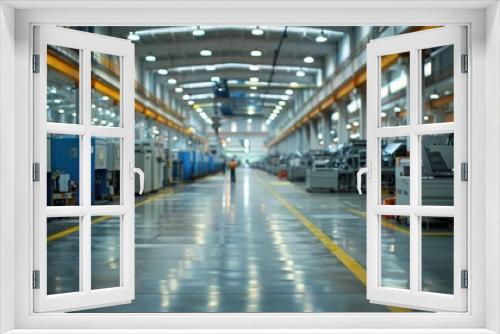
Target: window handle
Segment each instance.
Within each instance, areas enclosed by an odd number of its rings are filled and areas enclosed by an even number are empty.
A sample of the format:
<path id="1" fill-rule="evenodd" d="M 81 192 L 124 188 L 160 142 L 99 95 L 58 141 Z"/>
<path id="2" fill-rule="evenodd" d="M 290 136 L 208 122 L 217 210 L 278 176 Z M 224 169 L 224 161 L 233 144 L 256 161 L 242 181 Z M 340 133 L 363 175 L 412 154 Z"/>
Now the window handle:
<path id="1" fill-rule="evenodd" d="M 136 173 L 137 174 L 139 175 L 139 193 L 140 195 L 143 194 L 144 186 L 144 178 L 145 176 L 143 171 L 139 168 L 134 167 L 134 163 L 132 162 L 130 162 L 130 177 L 133 178 L 134 178 Z"/>
<path id="2" fill-rule="evenodd" d="M 361 195 L 362 193 L 362 188 L 361 190 L 362 184 L 362 175 L 365 174 L 368 176 L 366 177 L 370 177 L 370 166 L 368 162 L 367 165 L 368 166 L 359 169 L 357 173 L 357 189 L 359 194 Z"/>

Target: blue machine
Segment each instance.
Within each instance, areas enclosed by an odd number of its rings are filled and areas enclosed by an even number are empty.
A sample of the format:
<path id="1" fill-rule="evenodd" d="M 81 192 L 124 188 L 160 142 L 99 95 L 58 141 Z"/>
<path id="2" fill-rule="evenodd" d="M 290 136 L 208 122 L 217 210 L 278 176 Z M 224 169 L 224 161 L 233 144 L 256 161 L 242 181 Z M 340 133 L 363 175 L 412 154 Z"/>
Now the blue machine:
<path id="1" fill-rule="evenodd" d="M 105 140 L 96 138 L 92 138 L 91 145 L 91 192 L 91 203 L 95 204 L 99 202 L 104 202 L 108 201 L 109 196 L 107 182 L 107 148 Z"/>
<path id="2" fill-rule="evenodd" d="M 177 157 L 178 155 L 178 160 L 182 162 L 183 178 L 184 181 L 188 181 L 192 179 L 193 175 L 193 152 L 189 151 L 179 151 Z"/>
<path id="3" fill-rule="evenodd" d="M 50 153 L 50 169 L 47 170 L 47 197 L 48 205 L 58 205 L 52 202 L 53 194 L 58 192 L 73 192 L 75 204 L 79 204 L 79 188 L 80 184 L 79 179 L 79 137 L 72 135 L 52 135 L 49 140 L 48 146 L 47 148 Z M 53 178 L 57 172 L 60 175 L 69 175 L 68 184 L 61 185 L 64 189 L 68 188 L 68 191 L 61 189 L 57 189 L 58 187 L 54 182 Z M 69 188 L 69 182 L 77 188 L 72 191 Z"/>

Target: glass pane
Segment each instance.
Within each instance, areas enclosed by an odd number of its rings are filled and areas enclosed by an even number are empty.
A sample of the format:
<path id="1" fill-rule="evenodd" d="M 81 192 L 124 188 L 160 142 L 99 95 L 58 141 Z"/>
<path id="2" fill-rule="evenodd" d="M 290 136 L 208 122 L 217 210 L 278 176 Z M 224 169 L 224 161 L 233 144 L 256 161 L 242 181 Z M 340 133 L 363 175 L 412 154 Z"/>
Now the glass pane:
<path id="1" fill-rule="evenodd" d="M 381 286 L 395 288 L 409 289 L 409 255 L 410 257 L 409 248 L 410 244 L 409 231 L 409 217 L 405 216 L 380 216 L 381 230 Z"/>
<path id="2" fill-rule="evenodd" d="M 421 117 L 422 123 L 434 123 L 453 122 L 454 118 L 454 108 L 453 104 L 454 100 L 454 78 L 453 74 L 454 60 L 454 49 L 452 44 L 448 46 L 443 46 L 422 50 L 422 72 L 423 76 L 422 83 L 423 84 L 422 91 L 423 109 Z"/>
<path id="3" fill-rule="evenodd" d="M 120 286 L 120 225 L 121 227 L 120 217 L 116 216 L 98 216 L 92 218 L 91 237 L 91 289 L 98 289 L 116 287 Z"/>
<path id="4" fill-rule="evenodd" d="M 452 134 L 442 134 L 440 135 L 430 135 L 422 136 L 422 205 L 454 206 L 454 135 Z"/>
<path id="5" fill-rule="evenodd" d="M 96 52 L 92 52 L 92 70 L 93 86 L 91 94 L 92 103 L 91 124 L 96 126 L 119 127 L 120 123 L 120 57 Z M 108 79 L 110 83 L 103 82 L 102 79 L 97 79 L 98 73 L 100 78 L 104 77 Z"/>
<path id="6" fill-rule="evenodd" d="M 454 278 L 453 280 L 454 266 L 454 244 L 453 240 L 454 234 L 454 220 L 450 217 L 421 217 L 422 239 L 421 246 L 422 258 L 422 290 L 426 291 L 449 294 L 453 294 Z"/>
<path id="7" fill-rule="evenodd" d="M 47 218 L 47 294 L 51 295 L 56 294 L 72 292 L 76 292 L 80 290 L 80 260 L 80 237 L 79 233 L 80 217 L 70 217 L 66 218 Z"/>
<path id="8" fill-rule="evenodd" d="M 80 98 L 79 86 L 80 76 L 79 62 L 80 56 L 79 50 L 56 46 L 47 46 L 47 122 L 79 124 L 80 120 L 79 113 L 80 106 L 79 102 Z"/>
<path id="9" fill-rule="evenodd" d="M 410 157 L 409 146 L 410 141 L 409 137 L 389 137 L 380 139 L 381 147 L 381 183 L 380 204 L 385 205 L 410 205 L 410 200 L 409 190 L 410 184 Z"/>
<path id="10" fill-rule="evenodd" d="M 381 78 L 380 97 L 381 108 L 380 123 L 382 127 L 409 125 L 409 90 L 410 52 L 403 52 L 405 53 L 386 55 L 381 58 Z"/>
<path id="11" fill-rule="evenodd" d="M 47 206 L 62 206 L 79 205 L 80 165 L 80 138 L 76 135 L 70 135 L 48 134 L 47 137 Z"/>
<path id="12" fill-rule="evenodd" d="M 120 191 L 121 187 L 120 176 L 120 170 L 121 160 L 120 156 L 121 148 L 119 138 L 109 138 L 93 137 L 91 141 L 92 156 L 91 161 L 91 205 L 101 205 L 120 204 Z"/>

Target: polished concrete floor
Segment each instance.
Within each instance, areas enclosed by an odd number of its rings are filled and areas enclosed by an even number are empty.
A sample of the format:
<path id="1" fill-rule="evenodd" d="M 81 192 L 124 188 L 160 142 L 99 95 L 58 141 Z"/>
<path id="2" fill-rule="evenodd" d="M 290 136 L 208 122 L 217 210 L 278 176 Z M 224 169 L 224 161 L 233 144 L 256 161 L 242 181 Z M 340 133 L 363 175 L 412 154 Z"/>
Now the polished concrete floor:
<path id="1" fill-rule="evenodd" d="M 136 208 L 136 299 L 130 304 L 98 309 L 91 312 L 379 312 L 395 311 L 385 306 L 372 304 L 367 301 L 365 286 L 359 276 L 360 270 L 344 264 L 329 246 L 333 243 L 346 251 L 346 255 L 358 262 L 362 271 L 366 264 L 366 242 L 365 197 L 349 193 L 307 193 L 303 184 L 282 181 L 261 171 L 239 168 L 235 185 L 230 183 L 228 174 L 211 176 L 154 196 Z M 119 263 L 117 219 L 103 219 L 92 226 L 93 285 L 97 288 L 116 285 Z M 382 281 L 385 286 L 405 287 L 408 280 L 408 236 L 404 221 L 397 223 L 390 217 L 385 217 L 382 232 L 382 247 L 384 252 Z M 78 232 L 48 243 L 49 258 L 55 259 L 49 265 L 48 289 L 56 293 L 74 290 L 79 267 L 74 264 Z M 429 290 L 445 292 L 450 284 L 449 269 L 452 263 L 448 250 L 452 248 L 452 237 L 440 226 L 441 230 L 424 239 L 430 254 L 439 253 L 437 257 L 427 255 L 426 272 L 423 278 Z M 325 235 L 326 243 L 319 240 L 321 235 Z"/>

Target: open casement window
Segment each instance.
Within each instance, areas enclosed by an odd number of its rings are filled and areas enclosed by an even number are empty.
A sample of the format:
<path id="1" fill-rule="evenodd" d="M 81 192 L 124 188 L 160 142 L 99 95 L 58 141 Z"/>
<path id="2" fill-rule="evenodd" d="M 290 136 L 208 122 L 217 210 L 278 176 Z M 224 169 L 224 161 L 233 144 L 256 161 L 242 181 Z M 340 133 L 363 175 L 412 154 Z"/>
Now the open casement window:
<path id="1" fill-rule="evenodd" d="M 443 27 L 391 37 L 372 40 L 367 48 L 368 87 L 367 143 L 368 153 L 367 198 L 367 298 L 374 303 L 434 311 L 467 311 L 467 138 L 466 127 L 467 82 L 466 29 L 461 27 Z"/>
<path id="2" fill-rule="evenodd" d="M 36 27 L 34 37 L 34 245 L 33 283 L 35 312 L 58 311 L 70 311 L 131 302 L 134 297 L 134 55 L 134 46 L 130 41 L 55 27 Z M 96 77 L 97 72 L 117 89 L 111 90 Z M 97 237 L 96 229 L 105 229 L 105 238 Z M 107 278 L 99 280 L 96 271 Z M 55 50 L 65 57 L 54 57 Z M 67 255 L 78 253 L 77 257 Z"/>

